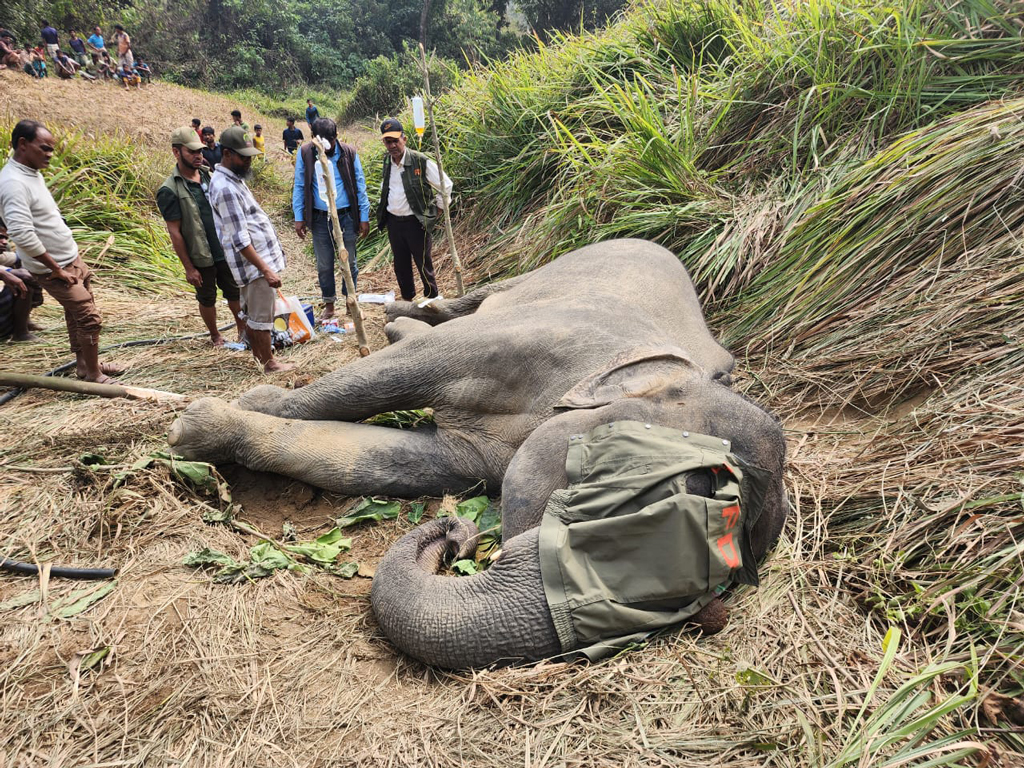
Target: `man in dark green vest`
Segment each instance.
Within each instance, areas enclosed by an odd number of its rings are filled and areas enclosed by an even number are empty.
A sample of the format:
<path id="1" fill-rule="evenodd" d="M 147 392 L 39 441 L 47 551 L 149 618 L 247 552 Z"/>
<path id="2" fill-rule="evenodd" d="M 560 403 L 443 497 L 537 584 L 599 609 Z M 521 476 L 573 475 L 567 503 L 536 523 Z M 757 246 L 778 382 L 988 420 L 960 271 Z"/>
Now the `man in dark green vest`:
<path id="1" fill-rule="evenodd" d="M 378 227 L 382 232 L 386 227 L 394 258 L 394 268 L 402 298 L 410 302 L 416 294 L 412 268 L 413 261 L 420 275 L 425 299 L 439 296 L 430 253 L 432 228 L 439 212 L 450 198 L 452 187 L 451 179 L 445 174 L 442 186 L 437 164 L 422 153 L 407 148 L 405 135 L 401 122 L 389 117 L 381 125 L 382 138 L 387 152 L 383 167 L 381 197 L 377 213 Z"/>
<path id="2" fill-rule="evenodd" d="M 192 127 L 180 127 L 171 134 L 172 151 L 176 161 L 176 167 L 159 188 L 156 197 L 158 207 L 165 221 L 172 245 L 185 270 L 186 279 L 195 289 L 200 315 L 209 331 L 212 343 L 220 347 L 225 342 L 218 329 L 216 303 L 218 285 L 235 319 L 239 341 L 244 337 L 244 323 L 238 318 L 241 311 L 239 290 L 228 266 L 216 231 L 212 208 L 207 197 L 210 179 L 209 173 L 203 165 L 203 146 Z"/>

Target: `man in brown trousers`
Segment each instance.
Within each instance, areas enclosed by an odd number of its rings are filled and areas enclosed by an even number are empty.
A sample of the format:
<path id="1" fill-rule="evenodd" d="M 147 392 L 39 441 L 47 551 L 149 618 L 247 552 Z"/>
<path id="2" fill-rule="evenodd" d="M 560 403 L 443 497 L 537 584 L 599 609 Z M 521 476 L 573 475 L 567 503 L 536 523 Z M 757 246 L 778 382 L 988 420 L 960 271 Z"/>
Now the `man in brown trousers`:
<path id="1" fill-rule="evenodd" d="M 42 124 L 33 120 L 22 120 L 15 125 L 11 137 L 13 156 L 0 171 L 0 217 L 6 222 L 9 235 L 25 268 L 33 275 L 40 286 L 64 308 L 71 349 L 76 357 L 76 373 L 79 378 L 98 383 L 113 383 L 110 377 L 124 372 L 122 367 L 112 363 L 98 363 L 98 351 L 101 320 L 91 288 L 92 272 L 79 256 L 78 247 L 39 171 L 49 165 L 54 149 L 54 137 Z"/>

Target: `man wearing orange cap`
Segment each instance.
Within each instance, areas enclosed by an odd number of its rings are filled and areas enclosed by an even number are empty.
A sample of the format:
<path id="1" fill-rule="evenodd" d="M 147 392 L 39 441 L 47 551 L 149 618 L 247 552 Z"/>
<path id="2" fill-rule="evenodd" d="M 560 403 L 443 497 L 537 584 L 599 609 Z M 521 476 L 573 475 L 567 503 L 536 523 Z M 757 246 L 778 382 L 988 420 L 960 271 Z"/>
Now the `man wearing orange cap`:
<path id="1" fill-rule="evenodd" d="M 413 261 L 419 273 L 425 298 L 438 297 L 438 291 L 431 258 L 431 232 L 439 211 L 444 210 L 452 190 L 452 181 L 446 174 L 442 182 L 437 164 L 423 153 L 407 148 L 405 135 L 401 122 L 390 117 L 381 124 L 382 139 L 387 152 L 383 168 L 381 194 L 377 215 L 379 231 L 387 230 L 394 258 L 394 268 L 402 298 L 410 302 L 416 294 L 412 268 Z"/>

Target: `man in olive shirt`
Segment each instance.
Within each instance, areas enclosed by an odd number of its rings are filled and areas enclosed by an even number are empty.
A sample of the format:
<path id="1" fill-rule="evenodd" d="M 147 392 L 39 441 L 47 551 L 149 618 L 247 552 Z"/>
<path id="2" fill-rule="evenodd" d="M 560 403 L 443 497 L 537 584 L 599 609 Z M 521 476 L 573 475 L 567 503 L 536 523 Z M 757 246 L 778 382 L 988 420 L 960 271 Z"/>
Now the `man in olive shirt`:
<path id="1" fill-rule="evenodd" d="M 176 168 L 157 191 L 157 204 L 166 224 L 174 249 L 184 268 L 187 281 L 194 286 L 200 314 L 210 333 L 212 343 L 219 347 L 225 343 L 217 324 L 216 298 L 218 285 L 235 319 L 239 341 L 244 337 L 244 325 L 240 317 L 240 293 L 225 259 L 215 226 L 212 208 L 207 197 L 210 179 L 209 173 L 203 166 L 203 146 L 192 127 L 180 127 L 171 134 L 172 151 L 176 161 Z"/>

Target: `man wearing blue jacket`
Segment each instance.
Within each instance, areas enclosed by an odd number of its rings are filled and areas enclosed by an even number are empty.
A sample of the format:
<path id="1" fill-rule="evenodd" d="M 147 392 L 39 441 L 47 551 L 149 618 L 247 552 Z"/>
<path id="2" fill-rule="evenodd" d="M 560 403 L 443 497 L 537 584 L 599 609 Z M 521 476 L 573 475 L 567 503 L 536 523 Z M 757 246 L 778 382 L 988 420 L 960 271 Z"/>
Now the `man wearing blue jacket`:
<path id="1" fill-rule="evenodd" d="M 334 267 L 337 248 L 328 211 L 327 181 L 311 141 L 301 147 L 296 159 L 292 204 L 297 235 L 302 238 L 311 230 L 324 309 L 321 319 L 332 318 L 335 313 L 336 292 Z M 369 234 L 369 216 L 370 208 L 363 169 L 355 147 L 338 141 L 336 122 L 329 118 L 318 118 L 311 127 L 313 136 L 325 139 L 331 145 L 326 157 L 334 176 L 335 203 L 354 284 L 358 273 L 356 258 L 357 229 L 359 238 Z M 342 293 L 347 296 L 347 290 L 343 284 Z"/>

